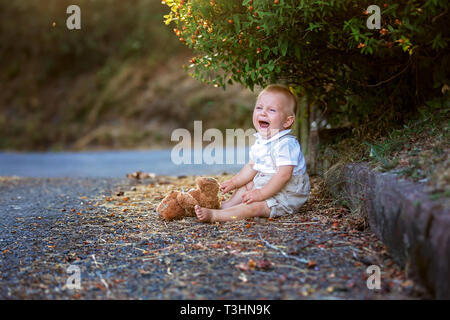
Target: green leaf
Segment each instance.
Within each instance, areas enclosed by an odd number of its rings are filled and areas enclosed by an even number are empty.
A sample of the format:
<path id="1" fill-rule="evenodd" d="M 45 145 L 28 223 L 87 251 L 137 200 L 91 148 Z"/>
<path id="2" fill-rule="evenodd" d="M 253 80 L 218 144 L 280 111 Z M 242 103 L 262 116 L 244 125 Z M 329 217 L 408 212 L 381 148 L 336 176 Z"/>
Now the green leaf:
<path id="1" fill-rule="evenodd" d="M 298 60 L 302 59 L 301 58 L 300 53 L 300 47 L 297 45 L 296 44 L 294 48 L 295 52 L 295 55 Z"/>

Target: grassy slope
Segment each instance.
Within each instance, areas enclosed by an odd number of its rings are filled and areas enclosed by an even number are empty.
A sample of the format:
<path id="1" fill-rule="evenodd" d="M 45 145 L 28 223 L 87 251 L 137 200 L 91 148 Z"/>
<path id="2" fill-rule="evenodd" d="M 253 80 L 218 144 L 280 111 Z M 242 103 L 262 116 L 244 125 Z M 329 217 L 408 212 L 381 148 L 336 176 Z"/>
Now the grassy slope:
<path id="1" fill-rule="evenodd" d="M 394 173 L 403 178 L 417 182 L 424 183 L 431 199 L 450 198 L 450 161 L 449 157 L 450 151 L 450 125 L 449 121 L 450 111 L 449 100 L 442 105 L 436 102 L 424 107 L 418 115 L 402 125 L 391 128 L 375 139 L 368 137 L 354 137 L 350 132 L 336 139 L 332 147 L 334 151 L 332 162 L 369 161 L 376 170 Z"/>

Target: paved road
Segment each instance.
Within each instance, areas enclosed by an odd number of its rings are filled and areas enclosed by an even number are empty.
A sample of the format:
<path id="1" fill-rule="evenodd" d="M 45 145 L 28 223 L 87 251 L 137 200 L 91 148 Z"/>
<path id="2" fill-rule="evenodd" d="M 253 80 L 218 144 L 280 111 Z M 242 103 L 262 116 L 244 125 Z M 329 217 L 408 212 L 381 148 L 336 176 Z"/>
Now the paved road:
<path id="1" fill-rule="evenodd" d="M 312 201 L 304 216 L 290 219 L 243 221 L 221 224 L 202 224 L 191 218 L 172 223 L 166 223 L 157 217 L 152 206 L 147 202 L 152 186 L 122 179 L 88 179 L 36 178 L 8 179 L 0 178 L 0 299 L 248 299 L 372 299 L 411 298 L 402 272 L 386 254 L 381 245 L 370 232 L 349 233 L 331 229 L 331 223 L 310 216 L 312 212 L 319 209 L 320 201 Z M 366 267 L 373 262 L 382 266 L 383 283 L 381 291 L 368 290 L 366 286 Z M 71 264 L 79 267 L 82 275 L 82 290 L 67 289 L 68 268 Z M 124 210 L 121 196 L 116 196 L 118 190 L 125 191 L 125 197 L 135 185 L 142 193 L 129 193 L 133 200 Z M 96 206 L 99 201 L 112 196 L 118 200 L 109 206 Z"/>
<path id="2" fill-rule="evenodd" d="M 172 150 L 141 150 L 119 151 L 52 152 L 32 153 L 0 152 L 0 176 L 41 177 L 45 178 L 60 177 L 79 177 L 96 178 L 100 177 L 123 178 L 128 173 L 138 170 L 154 173 L 158 175 L 195 175 L 204 174 L 211 175 L 226 172 L 238 172 L 244 164 L 237 161 L 248 160 L 248 149 L 239 149 L 233 150 L 234 160 L 233 164 L 227 164 L 227 150 L 222 150 L 223 157 L 215 160 L 223 163 L 205 165 L 205 161 L 200 164 L 195 164 L 193 156 L 199 151 L 191 152 L 191 159 L 189 165 L 177 159 L 177 155 L 172 156 Z"/>
<path id="3" fill-rule="evenodd" d="M 69 178 L 10 178 L 0 177 L 0 279 L 1 285 L 0 298 L 8 298 L 8 290 L 12 287 L 16 280 L 21 278 L 25 274 L 20 271 L 21 266 L 25 266 L 39 259 L 40 251 L 49 245 L 44 239 L 51 236 L 57 223 L 66 223 L 77 219 L 67 215 L 72 209 L 77 212 L 83 210 L 86 206 L 86 201 L 82 198 L 93 194 L 110 193 L 117 185 L 127 183 L 127 179 L 101 179 Z M 64 240 L 70 241 L 70 237 Z"/>

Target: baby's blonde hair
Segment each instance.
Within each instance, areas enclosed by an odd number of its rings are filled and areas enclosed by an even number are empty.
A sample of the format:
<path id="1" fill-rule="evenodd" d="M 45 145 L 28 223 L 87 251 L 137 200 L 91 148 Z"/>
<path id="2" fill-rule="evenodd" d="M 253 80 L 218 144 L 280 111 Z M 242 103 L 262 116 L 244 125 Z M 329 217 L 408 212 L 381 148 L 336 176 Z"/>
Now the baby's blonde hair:
<path id="1" fill-rule="evenodd" d="M 262 93 L 267 92 L 277 93 L 281 94 L 291 101 L 291 105 L 294 116 L 296 115 L 297 109 L 297 98 L 295 94 L 291 92 L 291 90 L 287 86 L 279 84 L 270 84 L 259 93 L 258 98 L 259 98 Z"/>

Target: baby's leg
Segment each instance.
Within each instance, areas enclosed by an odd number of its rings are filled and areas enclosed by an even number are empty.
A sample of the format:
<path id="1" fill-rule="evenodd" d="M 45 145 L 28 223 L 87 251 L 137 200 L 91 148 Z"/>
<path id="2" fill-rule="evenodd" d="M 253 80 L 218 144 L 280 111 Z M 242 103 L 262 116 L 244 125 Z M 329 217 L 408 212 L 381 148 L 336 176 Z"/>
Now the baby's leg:
<path id="1" fill-rule="evenodd" d="M 247 191 L 252 190 L 254 185 L 252 180 L 250 182 L 235 191 L 231 197 L 231 198 L 225 201 L 221 204 L 221 209 L 226 209 L 231 207 L 242 203 L 242 195 Z"/>
<path id="2" fill-rule="evenodd" d="M 196 205 L 195 210 L 197 216 L 200 221 L 205 222 L 228 221 L 239 220 L 254 217 L 270 217 L 270 210 L 265 200 L 259 202 L 254 202 L 250 204 L 241 204 L 230 207 L 226 209 L 213 209 L 203 208 Z"/>

